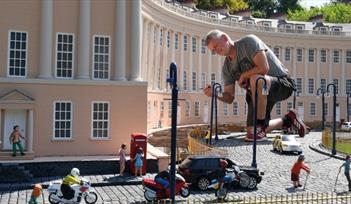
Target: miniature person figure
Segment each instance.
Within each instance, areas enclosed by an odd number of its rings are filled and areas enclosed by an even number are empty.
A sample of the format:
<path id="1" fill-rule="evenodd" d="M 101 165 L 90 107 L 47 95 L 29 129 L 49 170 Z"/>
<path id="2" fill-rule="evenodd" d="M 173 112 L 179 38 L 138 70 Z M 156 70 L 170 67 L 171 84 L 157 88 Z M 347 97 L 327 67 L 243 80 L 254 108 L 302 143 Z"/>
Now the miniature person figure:
<path id="1" fill-rule="evenodd" d="M 29 204 L 38 204 L 37 199 L 41 195 L 42 191 L 42 187 L 41 184 L 35 184 L 32 192 L 31 197 L 29 201 Z"/>
<path id="2" fill-rule="evenodd" d="M 344 167 L 344 173 L 347 179 L 348 183 L 349 192 L 351 192 L 351 186 L 350 171 L 350 161 L 351 163 L 350 155 L 347 155 L 345 159 L 345 162 L 341 165 L 339 169 L 339 174 L 340 172 L 342 167 Z"/>
<path id="3" fill-rule="evenodd" d="M 304 163 L 305 157 L 302 153 L 301 155 L 299 155 L 298 159 L 293 166 L 291 170 L 291 179 L 293 182 L 294 188 L 302 187 L 299 177 L 301 169 L 305 170 L 308 173 L 310 173 L 310 167 L 309 167 L 305 164 Z"/>
<path id="4" fill-rule="evenodd" d="M 212 30 L 207 34 L 205 42 L 208 49 L 214 53 L 225 57 L 224 63 L 222 67 L 222 73 L 224 84 L 223 93 L 217 96 L 218 99 L 229 104 L 233 103 L 235 96 L 235 85 L 237 84 L 242 88 L 246 90 L 246 99 L 248 106 L 247 123 L 247 127 L 252 127 L 254 122 L 253 113 L 254 108 L 256 84 L 257 84 L 258 95 L 257 116 L 256 122 L 257 126 L 257 133 L 256 137 L 258 141 L 267 139 L 266 134 L 273 130 L 278 129 L 294 127 L 298 132 L 301 137 L 305 136 L 306 132 L 305 124 L 297 117 L 295 111 L 291 110 L 282 118 L 271 119 L 270 114 L 273 108 L 276 103 L 288 99 L 296 88 L 295 82 L 291 77 L 286 67 L 279 60 L 271 49 L 260 39 L 254 35 L 248 35 L 236 41 L 232 40 L 229 35 L 219 30 Z M 203 89 L 205 96 L 212 97 L 212 88 L 210 84 Z M 248 131 L 245 141 L 254 141 L 253 128 L 246 128 L 253 131 Z M 267 87 L 264 86 L 263 80 L 257 80 L 261 77 L 265 79 Z"/>
<path id="5" fill-rule="evenodd" d="M 208 126 L 205 134 L 206 144 L 209 144 L 210 136 L 211 138 L 210 126 Z"/>
<path id="6" fill-rule="evenodd" d="M 16 124 L 13 128 L 13 132 L 11 134 L 9 139 L 12 144 L 13 153 L 12 156 L 16 156 L 16 152 L 17 152 L 16 146 L 18 146 L 19 149 L 22 156 L 26 154 L 23 151 L 23 149 L 21 143 L 20 138 L 25 139 L 20 133 L 19 126 L 17 125 Z"/>
<path id="7" fill-rule="evenodd" d="M 156 183 L 158 183 L 162 185 L 163 186 L 163 190 L 162 192 L 165 196 L 166 194 L 166 192 L 169 187 L 170 174 L 168 170 L 164 170 L 160 172 L 156 175 L 154 179 Z"/>
<path id="8" fill-rule="evenodd" d="M 67 175 L 63 180 L 63 182 L 61 186 L 61 192 L 63 193 L 63 197 L 68 200 L 72 199 L 75 195 L 75 190 L 71 187 L 74 185 L 81 184 L 82 181 L 80 177 L 80 170 L 77 168 L 72 168 L 70 174 Z"/>
<path id="9" fill-rule="evenodd" d="M 124 176 L 123 175 L 125 169 L 126 155 L 125 157 L 126 151 L 126 145 L 124 144 L 122 144 L 120 149 L 119 151 L 119 155 L 120 159 L 119 157 L 120 172 L 120 176 Z"/>
<path id="10" fill-rule="evenodd" d="M 138 149 L 137 147 L 135 158 L 134 156 L 133 162 L 134 160 L 135 170 L 135 176 L 138 176 L 138 171 L 141 177 L 142 175 L 143 159 L 143 150 L 140 146 Z"/>

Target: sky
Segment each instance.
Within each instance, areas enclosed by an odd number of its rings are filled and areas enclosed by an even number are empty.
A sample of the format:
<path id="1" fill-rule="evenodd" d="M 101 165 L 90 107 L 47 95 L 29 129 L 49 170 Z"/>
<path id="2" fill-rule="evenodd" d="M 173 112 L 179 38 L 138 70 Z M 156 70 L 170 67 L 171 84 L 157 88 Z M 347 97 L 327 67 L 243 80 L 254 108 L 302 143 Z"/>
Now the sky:
<path id="1" fill-rule="evenodd" d="M 320 7 L 324 5 L 326 3 L 328 3 L 332 0 L 300 0 L 300 5 L 305 8 L 310 8 L 312 6 L 316 7 Z"/>

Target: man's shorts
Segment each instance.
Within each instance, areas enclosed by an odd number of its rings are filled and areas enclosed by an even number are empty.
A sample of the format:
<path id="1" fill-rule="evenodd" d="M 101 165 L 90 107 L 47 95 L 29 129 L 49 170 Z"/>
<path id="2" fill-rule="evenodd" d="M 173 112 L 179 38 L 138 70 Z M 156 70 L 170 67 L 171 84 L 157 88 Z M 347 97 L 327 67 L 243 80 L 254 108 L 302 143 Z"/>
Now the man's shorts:
<path id="1" fill-rule="evenodd" d="M 299 175 L 294 173 L 291 173 L 291 181 L 299 181 Z"/>
<path id="2" fill-rule="evenodd" d="M 271 118 L 270 114 L 274 106 L 277 102 L 285 100 L 290 97 L 295 89 L 295 84 L 294 80 L 287 76 L 285 77 L 276 77 L 268 76 L 271 80 L 271 84 L 267 98 L 266 114 L 265 121 L 265 125 L 268 126 L 269 121 Z M 253 105 L 251 95 L 256 93 L 251 93 L 251 91 L 247 91 L 246 94 L 246 101 L 248 105 L 247 122 L 247 127 L 252 126 L 253 126 Z M 258 90 L 256 91 L 260 91 L 262 90 Z"/>

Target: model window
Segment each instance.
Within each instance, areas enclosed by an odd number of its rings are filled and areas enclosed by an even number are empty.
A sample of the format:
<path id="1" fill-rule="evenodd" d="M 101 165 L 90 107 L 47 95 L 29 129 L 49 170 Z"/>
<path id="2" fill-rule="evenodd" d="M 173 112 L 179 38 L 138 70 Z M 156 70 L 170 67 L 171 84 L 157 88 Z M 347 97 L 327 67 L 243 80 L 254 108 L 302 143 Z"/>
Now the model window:
<path id="1" fill-rule="evenodd" d="M 297 77 L 296 82 L 297 93 L 302 93 L 302 78 L 298 78 Z"/>
<path id="2" fill-rule="evenodd" d="M 160 43 L 161 48 L 162 47 L 163 41 L 163 29 L 161 29 L 159 30 L 160 34 L 160 39 L 159 37 Z"/>
<path id="3" fill-rule="evenodd" d="M 171 47 L 170 46 L 170 31 L 168 31 L 167 34 L 167 48 Z"/>
<path id="4" fill-rule="evenodd" d="M 195 117 L 199 117 L 200 116 L 199 112 L 200 104 L 199 102 L 195 102 L 194 105 L 194 115 Z"/>
<path id="5" fill-rule="evenodd" d="M 349 95 L 351 94 L 351 79 L 347 79 L 346 82 L 346 94 Z"/>
<path id="6" fill-rule="evenodd" d="M 186 101 L 185 104 L 185 116 L 189 117 L 190 115 L 190 102 Z"/>
<path id="7" fill-rule="evenodd" d="M 224 103 L 223 104 L 223 114 L 224 116 L 228 116 L 228 104 Z"/>
<path id="8" fill-rule="evenodd" d="M 175 49 L 178 49 L 178 44 L 179 40 L 178 33 L 175 33 L 175 34 L 174 38 L 175 37 L 174 41 L 175 45 L 174 43 L 175 46 Z"/>
<path id="9" fill-rule="evenodd" d="M 201 78 L 201 88 L 205 88 L 206 84 L 206 74 L 207 73 L 203 72 Z"/>
<path id="10" fill-rule="evenodd" d="M 211 85 L 215 83 L 216 83 L 216 74 L 215 73 L 211 73 Z"/>
<path id="11" fill-rule="evenodd" d="M 335 63 L 339 63 L 340 61 L 340 51 L 338 50 L 334 50 L 333 53 L 333 62 Z"/>
<path id="12" fill-rule="evenodd" d="M 309 49 L 308 52 L 308 56 L 309 62 L 314 62 L 314 50 L 313 49 Z"/>
<path id="13" fill-rule="evenodd" d="M 9 37 L 8 64 L 8 75 L 11 76 L 18 76 L 22 77 L 26 76 L 27 48 L 28 41 L 27 34 L 26 32 L 22 32 L 13 31 L 9 32 Z"/>
<path id="14" fill-rule="evenodd" d="M 185 70 L 183 73 L 183 90 L 187 90 L 187 73 Z"/>
<path id="15" fill-rule="evenodd" d="M 54 138 L 57 139 L 67 139 L 71 138 L 72 128 L 72 102 L 58 101 L 54 103 Z"/>
<path id="16" fill-rule="evenodd" d="M 93 102 L 92 105 L 92 137 L 95 138 L 108 138 L 109 134 L 109 102 Z"/>
<path id="17" fill-rule="evenodd" d="M 57 34 L 57 38 L 56 65 L 56 77 L 59 78 L 73 78 L 73 60 L 74 42 L 74 38 L 73 34 L 59 34 L 61 33 Z"/>
<path id="18" fill-rule="evenodd" d="M 303 61 L 302 60 L 302 50 L 303 49 L 299 48 L 296 50 L 297 54 L 296 52 L 297 56 L 296 54 L 297 60 L 299 62 Z"/>
<path id="19" fill-rule="evenodd" d="M 196 46 L 197 42 L 196 44 L 196 38 L 194 37 L 192 37 L 192 52 L 194 52 L 195 54 L 196 50 Z"/>
<path id="20" fill-rule="evenodd" d="M 316 104 L 314 103 L 310 103 L 310 114 L 311 116 L 315 116 L 316 114 Z"/>
<path id="21" fill-rule="evenodd" d="M 197 90 L 197 77 L 196 72 L 192 72 L 192 90 L 195 91 Z"/>
<path id="22" fill-rule="evenodd" d="M 188 43 L 187 40 L 187 35 L 184 35 L 183 37 L 183 41 L 184 51 L 187 51 L 187 47 Z"/>
<path id="23" fill-rule="evenodd" d="M 347 50 L 346 53 L 346 63 L 351 63 L 351 50 Z"/>
<path id="24" fill-rule="evenodd" d="M 233 115 L 239 115 L 239 110 L 238 112 L 239 107 L 238 106 L 238 102 L 234 101 L 233 104 Z"/>
<path id="25" fill-rule="evenodd" d="M 335 93 L 338 94 L 338 88 L 339 84 L 338 81 L 340 80 L 336 79 L 333 79 L 333 82 L 335 86 Z M 332 87 L 330 87 L 330 90 L 332 90 Z"/>
<path id="26" fill-rule="evenodd" d="M 327 101 L 324 105 L 324 115 L 328 115 L 328 104 Z"/>
<path id="27" fill-rule="evenodd" d="M 276 110 L 276 115 L 281 115 L 281 102 L 277 102 L 275 106 Z"/>
<path id="28" fill-rule="evenodd" d="M 172 116 L 172 102 L 170 102 L 172 101 L 168 102 L 168 118 L 171 118 Z"/>
<path id="29" fill-rule="evenodd" d="M 326 54 L 326 50 L 325 49 L 321 49 L 323 50 L 320 50 L 320 62 L 326 62 L 327 60 Z"/>
<path id="30" fill-rule="evenodd" d="M 95 36 L 94 39 L 93 61 L 93 78 L 96 79 L 109 79 L 110 56 L 110 37 L 100 36 Z"/>
<path id="31" fill-rule="evenodd" d="M 314 79 L 313 78 L 309 78 L 308 81 L 308 92 L 309 94 L 313 94 L 314 92 Z"/>
<path id="32" fill-rule="evenodd" d="M 291 48 L 285 48 L 285 61 L 290 61 L 291 57 Z"/>
<path id="33" fill-rule="evenodd" d="M 203 54 L 207 53 L 206 52 L 205 39 L 201 39 L 201 53 Z"/>
<path id="34" fill-rule="evenodd" d="M 280 48 L 278 47 L 274 47 L 273 52 L 274 50 L 274 53 L 278 59 L 280 56 Z"/>
<path id="35" fill-rule="evenodd" d="M 160 91 L 161 87 L 161 83 L 162 83 L 161 77 L 162 73 L 161 74 L 162 70 L 161 72 L 162 68 L 160 67 L 159 67 L 157 73 L 157 87 Z"/>
<path id="36" fill-rule="evenodd" d="M 293 107 L 293 103 L 289 101 L 287 103 L 287 112 L 291 110 Z"/>

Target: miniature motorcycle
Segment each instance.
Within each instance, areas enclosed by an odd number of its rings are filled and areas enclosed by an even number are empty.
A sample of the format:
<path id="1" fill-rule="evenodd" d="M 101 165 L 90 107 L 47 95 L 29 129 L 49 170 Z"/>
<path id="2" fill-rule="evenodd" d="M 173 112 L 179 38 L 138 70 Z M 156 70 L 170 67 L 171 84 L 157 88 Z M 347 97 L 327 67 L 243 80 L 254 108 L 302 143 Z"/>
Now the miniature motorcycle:
<path id="1" fill-rule="evenodd" d="M 170 189 L 164 190 L 164 187 L 160 184 L 155 182 L 154 179 L 144 178 L 142 182 L 142 183 L 144 190 L 144 196 L 147 201 L 150 202 L 156 201 L 161 199 L 165 199 L 170 197 Z M 180 195 L 185 198 L 189 196 L 190 195 L 190 191 L 188 183 L 187 184 L 185 180 L 181 175 L 177 174 L 176 174 L 175 195 Z"/>
<path id="2" fill-rule="evenodd" d="M 81 181 L 82 181 L 80 185 L 76 184 L 72 185 L 71 187 L 74 191 L 74 197 L 70 199 L 66 199 L 61 190 L 61 188 L 62 182 L 58 182 L 50 183 L 48 187 L 49 197 L 48 199 L 51 204 L 58 204 L 62 203 L 67 204 L 73 204 L 80 203 L 82 197 L 85 201 L 88 204 L 95 204 L 98 198 L 96 193 L 91 190 L 91 182 L 86 179 L 82 178 Z"/>
<path id="3" fill-rule="evenodd" d="M 241 186 L 247 188 L 250 183 L 250 178 L 245 172 L 241 171 L 238 167 L 233 167 L 236 169 L 226 169 L 226 173 L 225 177 L 222 178 L 221 181 L 217 179 L 213 179 L 208 187 L 208 188 L 212 188 L 215 189 L 215 194 L 218 200 L 224 200 L 228 194 L 228 190 L 231 189 L 231 186 L 236 184 L 234 183 L 239 183 L 240 185 Z"/>

